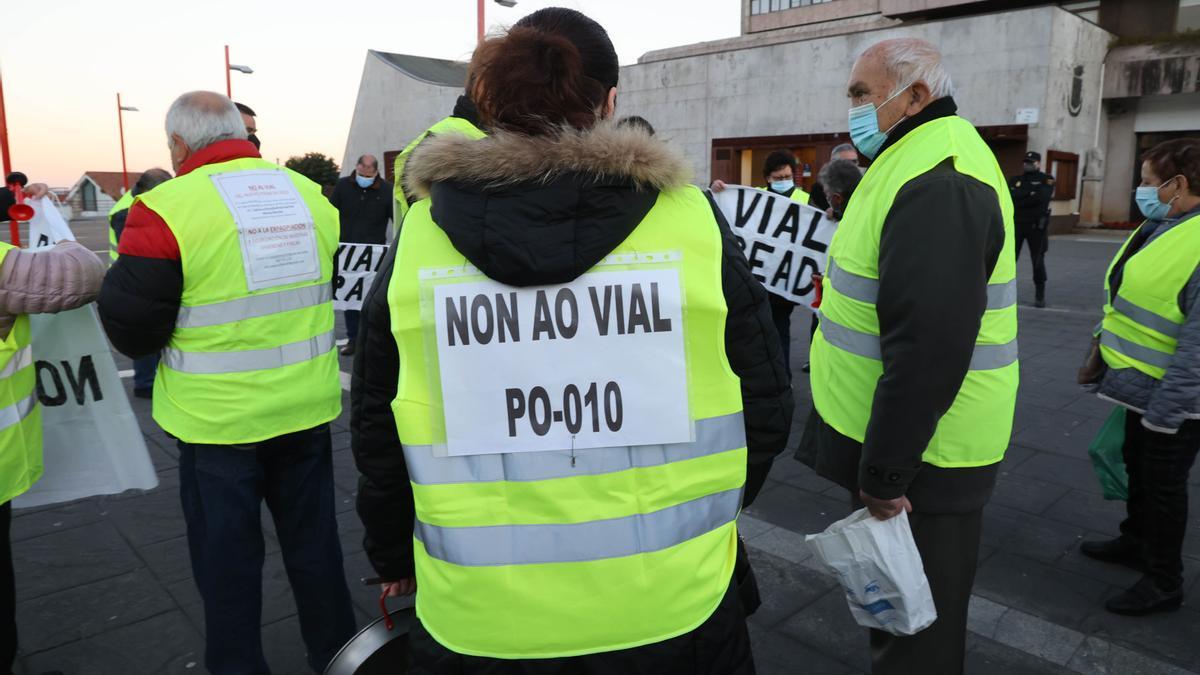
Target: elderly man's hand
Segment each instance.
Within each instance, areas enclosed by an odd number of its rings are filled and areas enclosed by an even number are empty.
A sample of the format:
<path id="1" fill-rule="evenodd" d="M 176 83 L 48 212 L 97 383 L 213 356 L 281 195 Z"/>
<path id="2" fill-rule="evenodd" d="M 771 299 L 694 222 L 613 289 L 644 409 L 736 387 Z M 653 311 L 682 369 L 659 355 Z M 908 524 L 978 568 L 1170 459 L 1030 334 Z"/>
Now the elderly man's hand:
<path id="1" fill-rule="evenodd" d="M 37 199 L 45 196 L 50 192 L 46 183 L 33 183 L 26 186 L 23 190 L 25 197 Z"/>
<path id="2" fill-rule="evenodd" d="M 714 193 L 719 193 L 725 190 L 727 186 L 725 182 L 718 179 L 719 180 L 714 180 L 710 186 L 710 190 Z"/>
<path id="3" fill-rule="evenodd" d="M 417 587 L 415 578 L 408 578 L 393 582 L 385 582 L 381 584 L 381 590 L 389 597 L 396 597 L 412 595 L 416 592 Z"/>
<path id="4" fill-rule="evenodd" d="M 895 499 L 882 499 L 876 498 L 860 490 L 859 496 L 870 513 L 877 519 L 886 521 L 898 515 L 902 511 L 911 513 L 913 507 L 905 495 Z"/>

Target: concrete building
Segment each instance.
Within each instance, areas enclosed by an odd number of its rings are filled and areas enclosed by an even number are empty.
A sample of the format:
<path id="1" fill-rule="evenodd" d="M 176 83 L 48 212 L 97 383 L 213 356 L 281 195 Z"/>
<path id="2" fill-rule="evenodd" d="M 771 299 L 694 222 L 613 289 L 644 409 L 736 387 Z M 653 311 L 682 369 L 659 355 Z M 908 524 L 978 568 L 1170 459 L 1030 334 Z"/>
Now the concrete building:
<path id="1" fill-rule="evenodd" d="M 761 160 L 774 148 L 789 148 L 801 163 L 798 181 L 808 189 L 834 145 L 848 140 L 846 82 L 854 58 L 874 42 L 893 37 L 920 37 L 939 45 L 955 83 L 960 113 L 978 127 L 1007 173 L 1017 174 L 1026 149 L 1042 153 L 1044 168 L 1059 179 L 1052 210 L 1058 227 L 1135 219 L 1130 189 L 1137 183 L 1139 153 L 1165 138 L 1200 134 L 1200 41 L 1200 0 L 1097 0 L 1090 2 L 967 0 L 742 0 L 741 36 L 651 52 L 621 70 L 619 113 L 646 116 L 664 138 L 682 150 L 693 166 L 698 184 L 715 179 L 759 185 Z M 368 151 L 388 158 L 432 122 L 448 113 L 466 78 L 463 64 L 369 51 L 345 161 Z"/>

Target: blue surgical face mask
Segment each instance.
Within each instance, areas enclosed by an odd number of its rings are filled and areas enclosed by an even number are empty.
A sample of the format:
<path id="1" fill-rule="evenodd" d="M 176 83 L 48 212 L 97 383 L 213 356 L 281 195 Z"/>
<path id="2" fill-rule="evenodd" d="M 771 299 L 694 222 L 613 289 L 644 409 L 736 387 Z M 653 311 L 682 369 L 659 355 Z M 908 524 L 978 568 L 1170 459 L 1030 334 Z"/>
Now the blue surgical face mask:
<path id="1" fill-rule="evenodd" d="M 877 110 L 885 105 L 908 89 L 910 83 L 885 100 L 878 108 L 872 102 L 852 108 L 848 111 L 849 128 L 851 139 L 858 151 L 869 158 L 874 159 L 887 138 L 887 136 L 903 118 L 886 131 L 880 131 L 878 124 Z"/>
<path id="2" fill-rule="evenodd" d="M 1149 186 L 1139 186 L 1135 191 L 1135 200 L 1139 209 L 1145 217 L 1151 220 L 1161 220 L 1166 217 L 1171 208 L 1171 204 L 1178 196 L 1173 197 L 1166 203 L 1161 202 L 1158 196 L 1160 189 L 1175 179 L 1173 177 L 1157 187 Z"/>
<path id="3" fill-rule="evenodd" d="M 794 181 L 791 178 L 786 180 L 774 181 L 770 181 L 770 189 L 777 193 L 784 194 L 791 190 L 795 187 Z"/>
<path id="4" fill-rule="evenodd" d="M 356 173 L 355 175 L 355 179 L 357 183 L 361 188 L 365 189 L 370 187 L 375 182 L 375 177 L 365 177 Z"/>

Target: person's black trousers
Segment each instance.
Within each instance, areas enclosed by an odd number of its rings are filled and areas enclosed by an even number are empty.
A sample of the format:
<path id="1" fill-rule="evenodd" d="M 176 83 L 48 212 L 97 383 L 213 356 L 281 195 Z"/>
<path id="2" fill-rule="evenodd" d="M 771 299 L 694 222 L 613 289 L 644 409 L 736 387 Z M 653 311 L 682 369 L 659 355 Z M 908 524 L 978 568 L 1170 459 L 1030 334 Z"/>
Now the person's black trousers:
<path id="1" fill-rule="evenodd" d="M 350 344 L 355 344 L 358 335 L 360 322 L 360 316 L 361 312 L 358 310 L 346 310 L 344 313 L 344 318 L 348 339 Z"/>
<path id="2" fill-rule="evenodd" d="M 915 542 L 920 553 L 938 616 L 932 625 L 913 636 L 897 636 L 878 630 L 870 630 L 873 675 L 958 675 L 963 674 L 968 607 L 977 567 L 981 533 L 982 513 L 981 509 L 964 514 L 924 514 L 916 512 L 908 514 Z"/>
<path id="3" fill-rule="evenodd" d="M 247 446 L 193 445 L 180 441 L 180 490 L 194 577 L 204 605 L 206 633 L 206 666 L 213 674 L 268 674 L 261 639 L 263 540 L 259 508 L 264 499 L 273 517 L 284 562 L 298 610 L 301 629 L 310 667 L 319 674 L 357 628 L 344 572 L 342 552 L 337 533 L 329 424 Z"/>
<path id="4" fill-rule="evenodd" d="M 1127 410 L 1123 454 L 1129 481 L 1127 517 L 1120 527 L 1123 536 L 1139 547 L 1147 573 L 1161 590 L 1174 591 L 1182 586 L 1182 552 L 1188 517 L 1188 476 L 1200 449 L 1200 420 L 1186 420 L 1175 435 L 1150 431 L 1142 426 L 1142 414 Z"/>
<path id="5" fill-rule="evenodd" d="M 10 535 L 12 512 L 11 501 L 0 505 L 0 673 L 11 674 L 17 651 L 17 641 L 15 583 Z"/>
<path id="6" fill-rule="evenodd" d="M 775 326 L 780 337 L 785 364 L 789 374 L 791 373 L 790 366 L 791 347 L 790 332 L 791 315 L 797 305 L 769 292 L 768 297 Z"/>
<path id="7" fill-rule="evenodd" d="M 1036 286 L 1044 286 L 1047 279 L 1045 264 L 1045 257 L 1048 247 L 1048 230 L 1039 222 L 1023 223 L 1019 222 L 1015 224 L 1015 253 L 1018 260 L 1024 242 L 1028 243 L 1033 270 L 1033 278 Z"/>

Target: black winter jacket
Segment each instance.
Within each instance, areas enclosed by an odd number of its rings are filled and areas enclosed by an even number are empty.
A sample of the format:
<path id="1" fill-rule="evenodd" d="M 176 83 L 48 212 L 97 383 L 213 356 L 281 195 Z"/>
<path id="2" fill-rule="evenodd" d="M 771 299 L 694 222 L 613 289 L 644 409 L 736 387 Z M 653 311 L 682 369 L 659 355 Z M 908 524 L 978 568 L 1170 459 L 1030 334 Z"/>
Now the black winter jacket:
<path id="1" fill-rule="evenodd" d="M 683 183 L 681 163 L 666 147 L 635 129 L 618 130 L 607 125 L 587 133 L 568 132 L 557 139 L 533 139 L 500 134 L 475 142 L 450 137 L 430 139 L 414 154 L 408 165 L 409 186 L 432 193 L 432 217 L 458 250 L 489 277 L 507 284 L 523 286 L 569 282 L 593 267 L 633 231 L 656 202 L 659 190 Z M 374 567 L 384 579 L 400 579 L 414 576 L 412 541 L 414 509 L 408 474 L 390 405 L 396 394 L 399 367 L 397 346 L 391 334 L 386 289 L 393 270 L 394 244 L 362 308 L 362 321 L 352 375 L 352 446 L 360 473 L 357 509 L 365 528 L 364 546 Z M 719 220 L 692 224 L 720 228 L 724 246 L 722 284 L 728 309 L 725 337 L 728 360 L 741 381 L 748 448 L 748 474 L 744 502 L 749 505 L 763 485 L 773 459 L 786 445 L 794 402 L 764 288 L 755 280 L 728 227 Z M 711 672 L 738 672 L 716 664 Z"/>
<path id="2" fill-rule="evenodd" d="M 392 216 L 392 185 L 377 175 L 372 185 L 367 188 L 362 188 L 358 185 L 354 173 L 339 179 L 333 189 L 330 199 L 331 204 L 339 211 L 340 241 L 373 244 L 386 244 L 387 225 Z"/>

